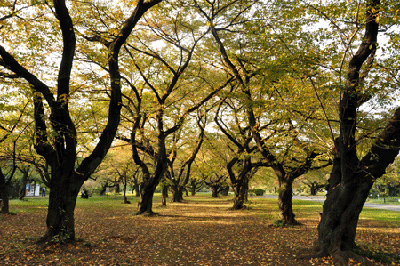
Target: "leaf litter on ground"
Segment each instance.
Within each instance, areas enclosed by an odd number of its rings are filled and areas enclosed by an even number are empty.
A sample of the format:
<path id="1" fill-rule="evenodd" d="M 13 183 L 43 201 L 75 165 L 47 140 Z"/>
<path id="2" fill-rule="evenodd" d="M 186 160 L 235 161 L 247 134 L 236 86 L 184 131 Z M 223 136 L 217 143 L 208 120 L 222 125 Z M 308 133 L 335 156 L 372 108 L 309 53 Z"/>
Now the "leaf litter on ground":
<path id="1" fill-rule="evenodd" d="M 228 210 L 232 204 L 231 198 L 223 197 L 216 199 L 204 196 L 187 197 L 183 203 L 171 203 L 163 208 L 157 201 L 154 205 L 155 216 L 134 216 L 134 205 L 121 204 L 121 198 L 98 200 L 94 203 L 79 201 L 75 212 L 77 237 L 83 240 L 72 244 L 54 245 L 44 247 L 36 244 L 36 240 L 45 232 L 46 208 L 38 208 L 33 204 L 16 206 L 17 215 L 1 215 L 0 220 L 0 259 L 3 265 L 334 265 L 331 257 L 308 260 L 297 260 L 296 255 L 300 249 L 311 247 L 317 236 L 316 228 L 318 223 L 319 215 L 315 209 L 300 204 L 293 206 L 301 226 L 277 228 L 271 225 L 277 217 L 276 202 L 270 199 L 257 199 L 251 202 L 251 209 L 239 211 Z M 400 265 L 400 247 L 398 243 L 400 239 L 399 222 L 385 222 L 384 227 L 375 220 L 360 220 L 357 241 L 372 254 L 383 255 L 391 261 L 378 262 L 374 265 Z M 357 262 L 350 262 L 350 265 L 357 265 Z"/>

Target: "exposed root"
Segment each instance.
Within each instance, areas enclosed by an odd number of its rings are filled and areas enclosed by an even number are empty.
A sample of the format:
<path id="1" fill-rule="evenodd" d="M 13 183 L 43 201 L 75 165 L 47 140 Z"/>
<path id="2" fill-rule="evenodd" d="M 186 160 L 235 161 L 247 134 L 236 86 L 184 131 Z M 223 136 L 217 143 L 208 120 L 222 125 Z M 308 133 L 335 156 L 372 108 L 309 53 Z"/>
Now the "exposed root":
<path id="1" fill-rule="evenodd" d="M 345 266 L 349 265 L 349 261 L 357 264 L 369 266 L 375 265 L 375 263 L 367 258 L 359 255 L 352 251 L 337 251 L 331 254 L 327 250 L 319 248 L 314 246 L 313 248 L 300 250 L 296 255 L 296 258 L 300 260 L 306 260 L 322 258 L 327 257 L 331 255 L 335 265 Z"/>
<path id="2" fill-rule="evenodd" d="M 144 212 L 137 211 L 139 212 L 135 212 L 134 215 L 139 215 L 147 217 L 157 216 L 159 214 L 152 211 L 148 211 Z"/>
<path id="3" fill-rule="evenodd" d="M 376 264 L 367 258 L 359 255 L 356 253 L 352 251 L 339 251 L 332 254 L 333 260 L 334 258 L 335 263 L 338 263 L 338 265 L 348 265 L 349 261 L 351 261 L 354 263 L 361 263 L 361 265 L 367 265 L 365 266 L 371 265 L 371 266 Z"/>
<path id="4" fill-rule="evenodd" d="M 313 248 L 309 248 L 307 249 L 302 249 L 296 254 L 296 258 L 300 260 L 307 260 L 319 258 L 323 258 L 329 256 L 329 254 L 325 251 L 317 251 Z"/>
<path id="5" fill-rule="evenodd" d="M 45 235 L 37 240 L 36 243 L 37 244 L 40 246 L 45 247 L 55 245 L 72 244 L 70 243 L 75 244 L 76 242 L 80 242 L 84 241 L 80 239 L 75 239 L 64 237 L 65 238 L 58 236 L 51 236 L 48 234 Z"/>

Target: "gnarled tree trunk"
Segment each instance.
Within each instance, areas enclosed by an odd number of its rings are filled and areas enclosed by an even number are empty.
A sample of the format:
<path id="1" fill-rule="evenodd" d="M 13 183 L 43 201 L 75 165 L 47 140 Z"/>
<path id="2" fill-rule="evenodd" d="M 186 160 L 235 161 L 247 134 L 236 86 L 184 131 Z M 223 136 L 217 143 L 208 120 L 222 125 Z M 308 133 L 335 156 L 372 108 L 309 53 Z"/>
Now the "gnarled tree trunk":
<path id="1" fill-rule="evenodd" d="M 42 239 L 44 241 L 52 240 L 53 242 L 75 240 L 75 225 L 74 212 L 76 205 L 76 199 L 80 189 L 83 184 L 83 180 L 77 180 L 75 178 L 74 174 L 68 175 L 65 173 L 56 174 L 52 172 L 52 185 L 50 189 L 48 212 L 46 222 L 47 229 L 46 233 Z M 76 180 L 75 182 L 71 182 L 71 180 Z"/>
<path id="2" fill-rule="evenodd" d="M 283 178 L 279 180 L 279 184 L 280 188 L 279 189 L 278 204 L 282 221 L 286 224 L 289 225 L 294 225 L 299 223 L 295 220 L 295 214 L 293 213 L 292 202 L 292 197 L 293 193 L 292 186 L 293 180 L 289 178 Z"/>
<path id="3" fill-rule="evenodd" d="M 359 89 L 362 78 L 366 76 L 372 64 L 377 43 L 378 23 L 380 4 L 380 0 L 369 0 L 366 4 L 366 27 L 363 40 L 358 50 L 349 63 L 347 82 L 340 104 L 340 136 L 335 142 L 335 155 L 333 167 L 329 183 L 327 198 L 324 203 L 323 212 L 318 228 L 318 238 L 314 246 L 314 255 L 321 256 L 332 255 L 341 265 L 347 265 L 349 256 L 354 256 L 353 250 L 356 246 L 355 240 L 356 234 L 356 229 L 360 213 L 367 198 L 374 181 L 385 173 L 387 166 L 393 162 L 399 151 L 400 143 L 400 108 L 397 109 L 394 115 L 385 128 L 376 138 L 369 151 L 360 161 L 357 156 L 357 144 L 355 136 L 357 125 L 357 109 L 363 101 Z M 361 69 L 365 62 L 367 62 L 366 73 L 360 73 Z"/>
<path id="4" fill-rule="evenodd" d="M 152 209 L 153 203 L 153 198 L 156 187 L 157 186 L 142 186 L 141 190 L 140 191 L 140 199 L 138 205 L 138 210 L 137 214 L 152 215 L 153 213 Z"/>
<path id="5" fill-rule="evenodd" d="M 235 195 L 234 198 L 234 203 L 232 209 L 237 210 L 243 209 L 245 206 L 246 197 L 248 189 L 248 183 L 249 181 L 247 177 L 244 178 L 240 180 L 238 179 L 236 183 L 236 184 L 233 185 Z"/>

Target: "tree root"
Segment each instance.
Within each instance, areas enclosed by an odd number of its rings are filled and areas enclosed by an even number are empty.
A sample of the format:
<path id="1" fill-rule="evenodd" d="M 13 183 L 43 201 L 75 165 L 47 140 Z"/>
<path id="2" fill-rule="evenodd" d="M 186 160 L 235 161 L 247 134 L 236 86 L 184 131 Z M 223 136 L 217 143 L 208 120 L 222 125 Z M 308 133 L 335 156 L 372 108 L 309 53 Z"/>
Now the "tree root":
<path id="1" fill-rule="evenodd" d="M 315 248 L 310 248 L 308 249 L 302 249 L 296 254 L 296 258 L 300 260 L 307 260 L 319 258 L 323 258 L 329 256 L 329 253 L 325 251 L 321 250 L 322 251 L 316 251 Z"/>
<path id="2" fill-rule="evenodd" d="M 360 255 L 352 251 L 337 251 L 332 254 L 325 250 L 322 250 L 317 247 L 314 247 L 310 249 L 302 249 L 296 254 L 296 258 L 300 260 L 307 260 L 327 257 L 331 255 L 335 265 L 345 266 L 349 265 L 349 260 L 353 263 L 360 263 L 360 265 L 372 266 L 376 264 L 367 258 Z"/>
<path id="3" fill-rule="evenodd" d="M 251 208 L 245 205 L 242 206 L 244 207 L 238 208 L 236 207 L 232 207 L 227 210 L 231 211 L 236 211 L 247 210 L 251 210 Z"/>
<path id="4" fill-rule="evenodd" d="M 142 212 L 138 211 L 133 214 L 134 215 L 139 215 L 147 217 L 157 216 L 159 214 L 152 211 L 150 211 Z"/>

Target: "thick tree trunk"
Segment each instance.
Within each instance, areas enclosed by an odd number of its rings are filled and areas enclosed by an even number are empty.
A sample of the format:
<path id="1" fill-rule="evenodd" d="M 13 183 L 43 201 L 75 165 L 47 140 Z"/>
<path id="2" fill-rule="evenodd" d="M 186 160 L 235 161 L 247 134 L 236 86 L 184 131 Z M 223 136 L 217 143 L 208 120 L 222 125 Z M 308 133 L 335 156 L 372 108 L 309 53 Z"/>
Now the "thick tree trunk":
<path id="1" fill-rule="evenodd" d="M 358 219 L 373 183 L 372 179 L 367 177 L 360 176 L 355 177 L 355 181 L 344 185 L 340 184 L 333 188 L 328 195 L 324 204 L 323 213 L 318 228 L 318 239 L 314 246 L 314 251 L 322 255 L 331 255 L 338 261 L 343 264 L 347 263 L 348 256 L 345 253 L 353 251 L 356 246 L 355 241 Z M 356 182 L 361 179 L 363 179 L 363 182 Z"/>
<path id="2" fill-rule="evenodd" d="M 234 194 L 235 192 L 234 203 L 232 209 L 235 210 L 243 209 L 245 206 L 244 204 L 246 200 L 246 196 L 248 188 L 248 184 L 249 180 L 248 180 L 247 176 L 242 179 L 238 179 L 236 184 L 234 184 Z"/>
<path id="3" fill-rule="evenodd" d="M 280 190 L 278 198 L 278 204 L 282 221 L 287 225 L 294 225 L 299 223 L 295 220 L 295 216 L 293 212 L 292 205 L 292 196 L 293 194 L 292 189 L 292 185 L 293 181 L 290 179 L 281 179 L 280 182 Z"/>
<path id="4" fill-rule="evenodd" d="M 52 180 L 50 190 L 48 212 L 46 222 L 47 230 L 45 235 L 41 238 L 40 242 L 57 242 L 74 241 L 76 236 L 75 233 L 75 227 L 74 212 L 76 205 L 76 199 L 84 180 L 77 180 L 74 174 L 70 175 L 66 175 L 65 173 L 60 174 L 52 173 Z"/>
<path id="5" fill-rule="evenodd" d="M 179 185 L 173 184 L 171 187 L 172 194 L 172 198 L 171 202 L 182 202 L 183 200 L 183 188 Z"/>
<path id="6" fill-rule="evenodd" d="M 217 186 L 212 186 L 210 187 L 212 192 L 212 197 L 214 198 L 218 197 L 219 189 L 221 187 Z"/>
<path id="7" fill-rule="evenodd" d="M 0 167 L 0 197 L 2 201 L 2 204 L 1 213 L 8 214 L 9 212 L 9 201 L 8 194 L 5 177 Z"/>
<path id="8" fill-rule="evenodd" d="M 195 196 L 196 194 L 196 189 L 195 188 L 191 188 L 190 190 L 191 194 L 191 196 Z"/>
<path id="9" fill-rule="evenodd" d="M 156 186 L 152 186 L 144 187 L 144 185 L 142 189 L 141 187 L 140 195 L 140 199 L 138 205 L 138 210 L 137 214 L 151 215 L 154 214 L 152 210 L 153 197 L 154 195 L 155 190 Z"/>

